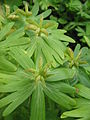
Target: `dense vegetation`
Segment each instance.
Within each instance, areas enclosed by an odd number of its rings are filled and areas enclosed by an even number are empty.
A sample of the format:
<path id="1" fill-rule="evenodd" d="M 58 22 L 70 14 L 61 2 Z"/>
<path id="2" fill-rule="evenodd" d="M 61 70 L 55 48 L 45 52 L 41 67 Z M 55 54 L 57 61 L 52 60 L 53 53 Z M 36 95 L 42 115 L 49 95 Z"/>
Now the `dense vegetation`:
<path id="1" fill-rule="evenodd" d="M 90 120 L 90 0 L 25 0 L 27 1 L 19 0 L 1 0 L 0 3 L 0 120 Z"/>

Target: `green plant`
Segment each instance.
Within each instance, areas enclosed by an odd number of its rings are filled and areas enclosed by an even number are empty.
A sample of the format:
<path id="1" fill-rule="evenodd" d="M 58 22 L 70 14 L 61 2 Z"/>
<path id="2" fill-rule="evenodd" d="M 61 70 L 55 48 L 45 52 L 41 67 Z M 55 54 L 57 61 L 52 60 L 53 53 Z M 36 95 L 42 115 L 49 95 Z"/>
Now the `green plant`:
<path id="1" fill-rule="evenodd" d="M 61 1 L 63 0 L 34 0 L 34 3 L 38 2 L 38 3 L 40 6 L 42 10 L 49 9 L 47 8 L 51 6 L 54 7 L 56 10 L 57 8 L 57 7 L 60 2 Z"/>
<path id="2" fill-rule="evenodd" d="M 85 41 L 90 48 L 90 32 L 89 34 L 90 28 L 90 23 L 88 21 L 86 24 L 86 30 L 85 32 L 82 28 L 78 27 L 76 29 L 78 32 L 78 36 L 83 37 L 81 40 L 82 40 L 84 43 Z"/>
<path id="3" fill-rule="evenodd" d="M 30 0 L 30 5 L 27 1 L 18 1 L 2 0 L 0 3 L 0 109 L 0 120 L 53 120 L 76 120 L 74 119 L 83 120 L 89 120 L 90 104 L 90 51 L 89 39 L 90 37 L 89 33 L 90 5 L 88 0 L 84 2 L 79 0 L 72 1 L 72 0 L 48 0 L 34 1 Z M 67 15 L 71 16 L 72 14 L 72 18 Z M 75 37 L 73 32 L 75 32 Z"/>
<path id="4" fill-rule="evenodd" d="M 71 117 L 77 118 L 77 120 L 89 120 L 90 118 L 89 112 L 90 110 L 90 88 L 88 88 L 80 84 L 79 84 L 75 86 L 79 89 L 78 94 L 81 98 L 78 97 L 77 99 L 76 97 L 77 105 L 74 110 L 67 112 L 66 112 L 62 114 L 62 118 Z"/>
<path id="5" fill-rule="evenodd" d="M 77 84 L 75 83 L 80 82 L 85 85 L 90 87 L 89 85 L 90 83 L 90 77 L 89 79 L 90 76 L 86 69 L 89 65 L 90 67 L 90 54 L 89 56 L 90 52 L 90 49 L 86 48 L 88 47 L 84 47 L 80 49 L 80 45 L 78 44 L 75 48 L 74 53 L 71 48 L 68 48 L 67 53 L 66 51 L 66 55 L 65 66 L 66 66 L 74 70 L 75 70 L 75 74 L 73 82 L 73 84 Z"/>
<path id="6" fill-rule="evenodd" d="M 39 63 L 38 67 L 34 65 L 33 61 L 30 59 L 23 49 L 15 48 L 11 48 L 11 50 L 10 54 L 17 62 L 20 66 L 20 68 L 18 67 L 17 71 L 13 73 L 12 71 L 9 75 L 4 73 L 5 74 L 1 73 L 0 81 L 1 85 L 0 88 L 0 92 L 5 93 L 9 93 L 9 94 L 0 100 L 0 107 L 4 107 L 4 106 L 8 105 L 8 106 L 4 112 L 3 115 L 5 116 L 9 114 L 17 107 L 22 103 L 29 97 L 32 95 L 31 100 L 31 113 L 30 120 L 36 119 L 37 120 L 44 120 L 45 118 L 45 102 L 44 93 L 51 99 L 57 103 L 61 106 L 67 109 L 71 109 L 75 104 L 75 101 L 66 94 L 74 95 L 75 89 L 69 85 L 62 82 L 61 80 L 69 79 L 73 77 L 74 74 L 72 70 L 70 73 L 70 69 L 63 68 L 59 68 L 54 70 L 53 69 L 49 70 L 48 68 L 52 64 L 48 63 L 43 67 L 43 65 L 41 57 Z M 6 77 L 7 75 L 7 79 L 6 81 Z M 3 82 L 2 80 L 3 78 Z"/>
<path id="7" fill-rule="evenodd" d="M 9 10 L 8 11 L 6 7 L 6 19 L 4 20 L 15 21 L 15 24 L 13 29 L 17 32 L 16 33 L 20 34 L 22 33 L 16 30 L 18 29 L 22 30 L 23 34 L 23 36 L 25 32 L 27 36 L 25 39 L 29 40 L 30 38 L 30 46 L 29 43 L 23 48 L 25 49 L 30 57 L 34 56 L 34 61 L 37 61 L 38 63 L 38 57 L 42 56 L 43 57 L 45 58 L 44 61 L 53 61 L 52 65 L 55 67 L 56 65 L 57 67 L 57 63 L 62 64 L 63 64 L 64 54 L 66 47 L 69 42 L 74 43 L 75 41 L 71 38 L 70 37 L 65 35 L 66 31 L 58 29 L 58 23 L 54 22 L 56 21 L 48 20 L 44 20 L 44 18 L 48 17 L 50 15 L 51 11 L 52 10 L 48 10 L 44 12 L 39 15 L 37 15 L 38 13 L 39 7 L 38 9 L 38 4 L 35 4 L 30 13 L 29 9 L 28 11 L 28 6 L 27 2 L 24 2 L 25 7 L 25 11 L 22 10 L 18 8 L 16 8 L 14 12 L 10 13 L 10 8 L 8 7 Z M 27 40 L 23 40 L 23 42 L 25 41 Z M 12 36 L 15 38 L 17 37 Z M 21 40 L 20 43 L 22 44 Z M 19 42 L 18 39 L 17 41 Z M 13 32 L 12 34 L 14 34 Z"/>

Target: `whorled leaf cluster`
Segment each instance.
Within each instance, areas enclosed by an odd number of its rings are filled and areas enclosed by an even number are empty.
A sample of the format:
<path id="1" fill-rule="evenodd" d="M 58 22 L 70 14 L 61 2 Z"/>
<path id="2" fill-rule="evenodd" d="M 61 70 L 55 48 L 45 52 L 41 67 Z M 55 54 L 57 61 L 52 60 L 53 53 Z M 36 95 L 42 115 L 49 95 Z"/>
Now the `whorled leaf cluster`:
<path id="1" fill-rule="evenodd" d="M 25 6 L 24 10 L 19 8 L 15 6 L 14 11 L 11 11 L 9 6 L 5 5 L 1 15 L 0 16 L 0 108 L 5 107 L 3 114 L 4 117 L 12 113 L 19 106 L 26 101 L 30 101 L 30 120 L 44 120 L 48 117 L 45 115 L 47 107 L 47 102 L 51 100 L 58 106 L 58 108 L 62 113 L 61 118 L 65 118 L 70 117 L 81 118 L 77 120 L 89 120 L 89 112 L 86 112 L 86 109 L 90 109 L 89 107 L 90 99 L 90 59 L 90 49 L 86 47 L 80 48 L 79 43 L 76 47 L 74 51 L 70 48 L 68 46 L 69 43 L 76 43 L 70 36 L 65 35 L 66 31 L 58 28 L 58 23 L 52 20 L 45 19 L 52 13 L 50 9 L 38 15 L 39 7 L 37 1 L 30 12 L 28 6 L 30 5 L 24 1 L 24 6 Z"/>

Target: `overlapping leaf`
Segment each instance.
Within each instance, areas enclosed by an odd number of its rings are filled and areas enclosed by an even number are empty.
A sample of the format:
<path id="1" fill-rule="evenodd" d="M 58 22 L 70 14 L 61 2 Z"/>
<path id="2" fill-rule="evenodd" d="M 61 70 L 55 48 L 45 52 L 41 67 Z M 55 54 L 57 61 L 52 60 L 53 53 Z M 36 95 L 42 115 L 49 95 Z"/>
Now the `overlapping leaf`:
<path id="1" fill-rule="evenodd" d="M 77 83 L 78 81 L 87 86 L 90 87 L 90 79 L 89 74 L 86 70 L 86 68 L 90 66 L 89 63 L 90 59 L 89 55 L 90 57 L 89 53 L 89 49 L 86 47 L 84 47 L 80 49 L 80 45 L 78 43 L 77 46 L 76 46 L 74 51 L 73 51 L 69 48 L 67 51 L 66 60 L 67 58 L 66 62 L 67 60 L 66 64 L 68 67 L 75 71 L 75 77 L 74 77 Z"/>
<path id="2" fill-rule="evenodd" d="M 0 57 L 0 70 L 11 71 L 16 71 L 17 69 L 17 67 L 6 59 L 5 57 L 1 56 Z"/>
<path id="3" fill-rule="evenodd" d="M 61 106 L 66 109 L 70 109 L 76 105 L 75 99 L 71 98 L 74 97 L 75 89 L 69 85 L 66 84 L 62 82 L 58 82 L 62 80 L 68 79 L 68 80 L 72 78 L 71 74 L 75 74 L 73 72 L 69 73 L 65 78 L 66 71 L 68 74 L 68 69 L 56 69 L 56 71 L 52 69 L 49 69 L 49 64 L 47 64 L 43 67 L 41 62 L 39 62 L 38 69 L 29 57 L 26 51 L 19 47 L 15 47 L 10 49 L 10 56 L 14 59 L 15 59 L 18 64 L 20 65 L 16 72 L 10 72 L 9 75 L 5 73 L 0 73 L 0 93 L 8 93 L 6 96 L 1 99 L 0 100 L 0 108 L 7 106 L 4 112 L 3 113 L 4 116 L 6 116 L 12 112 L 21 104 L 28 98 L 32 95 L 31 104 L 31 110 L 30 119 L 33 120 L 33 119 L 38 120 L 45 120 L 45 100 L 44 95 L 46 95 L 55 102 L 59 104 Z M 51 82 L 52 79 L 51 78 L 53 75 L 53 81 Z M 46 80 L 50 78 L 51 80 L 49 81 L 50 80 Z M 62 77 L 59 79 L 60 75 Z M 69 96 L 73 96 L 71 97 Z"/>
<path id="4" fill-rule="evenodd" d="M 63 64 L 64 54 L 64 53 L 66 49 L 66 47 L 64 43 L 63 44 L 63 40 L 65 42 L 72 42 L 73 44 L 74 40 L 68 36 L 64 35 L 64 31 L 57 29 L 56 30 L 57 26 L 55 22 L 54 23 L 51 21 L 46 21 L 49 23 L 47 23 L 44 21 L 43 21 L 44 23 L 37 24 L 36 21 L 33 26 L 29 25 L 27 26 L 31 26 L 27 28 L 31 30 L 27 32 L 27 35 L 30 36 L 31 40 L 31 45 L 32 46 L 28 47 L 27 51 L 30 56 L 30 57 L 34 54 L 37 49 L 37 47 L 40 47 L 41 48 L 41 52 L 45 58 L 47 62 L 48 61 L 53 61 L 52 65 L 55 66 L 56 63 Z M 53 25 L 55 25 L 54 28 L 53 30 Z M 32 30 L 33 36 L 31 33 Z M 42 26 L 39 25 L 41 24 Z M 38 37 L 37 35 L 38 33 Z"/>
<path id="5" fill-rule="evenodd" d="M 44 91 L 47 96 L 51 99 L 57 103 L 61 106 L 69 110 L 70 109 L 74 106 L 76 105 L 76 104 L 75 100 L 74 100 L 65 94 L 60 91 L 56 90 L 58 89 L 52 89 L 55 87 L 52 88 L 51 86 L 47 87 L 47 85 L 45 89 L 44 87 Z"/>
<path id="6" fill-rule="evenodd" d="M 42 86 L 41 84 L 43 83 L 39 82 L 37 85 L 35 90 L 32 96 L 31 107 L 31 113 L 30 120 L 45 120 L 45 100 Z"/>
<path id="7" fill-rule="evenodd" d="M 61 117 L 63 118 L 72 117 L 77 118 L 79 120 L 89 120 L 90 118 L 90 114 L 89 116 L 90 112 L 90 89 L 80 84 L 76 85 L 76 87 L 77 87 L 79 91 L 78 94 L 83 97 L 85 98 L 77 98 L 76 100 L 77 104 L 76 109 L 66 112 L 63 113 Z"/>

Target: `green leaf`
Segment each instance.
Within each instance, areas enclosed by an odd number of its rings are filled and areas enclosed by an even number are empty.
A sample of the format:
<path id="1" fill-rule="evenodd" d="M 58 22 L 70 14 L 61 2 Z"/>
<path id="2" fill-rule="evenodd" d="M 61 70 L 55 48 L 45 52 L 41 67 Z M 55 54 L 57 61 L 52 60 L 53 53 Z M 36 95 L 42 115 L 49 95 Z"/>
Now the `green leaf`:
<path id="1" fill-rule="evenodd" d="M 78 70 L 77 77 L 78 81 L 81 81 L 79 82 L 86 86 L 89 87 L 90 87 L 90 80 L 89 76 L 84 68 L 80 67 Z"/>
<path id="2" fill-rule="evenodd" d="M 82 5 L 81 1 L 77 0 L 73 1 L 71 0 L 68 5 L 68 6 L 70 10 L 70 11 L 77 12 L 75 11 L 80 11 L 81 7 L 82 9 Z"/>
<path id="3" fill-rule="evenodd" d="M 73 95 L 76 93 L 76 89 L 68 84 L 63 82 L 51 82 L 53 83 L 48 84 L 50 83 L 46 83 L 46 86 L 51 87 L 53 90 L 56 89 L 61 92 L 67 94 L 75 96 Z"/>
<path id="4" fill-rule="evenodd" d="M 45 120 L 45 101 L 42 85 L 41 87 L 41 82 L 38 82 L 36 87 L 35 90 L 32 95 L 31 108 L 31 113 L 30 120 Z"/>
<path id="5" fill-rule="evenodd" d="M 90 100 L 88 99 L 83 98 L 79 97 L 80 98 L 75 98 L 75 99 L 77 103 L 76 108 L 78 108 L 82 106 L 88 106 L 86 105 L 90 104 Z"/>
<path id="6" fill-rule="evenodd" d="M 27 37 L 22 37 L 20 38 L 15 39 L 17 38 L 15 38 L 11 40 L 9 39 L 7 40 L 6 38 L 6 41 L 2 42 L 3 46 L 6 47 L 11 47 L 18 46 L 25 45 L 29 43 L 30 43 L 30 39 Z"/>
<path id="7" fill-rule="evenodd" d="M 77 84 L 76 87 L 77 88 L 79 89 L 78 95 L 79 95 L 85 98 L 90 99 L 90 88 L 86 87 L 85 86 L 81 84 Z"/>
<path id="8" fill-rule="evenodd" d="M 17 69 L 17 67 L 6 59 L 5 57 L 1 56 L 0 57 L 0 70 L 9 71 L 9 72 L 12 71 L 16 71 Z"/>
<path id="9" fill-rule="evenodd" d="M 13 82 L 18 81 L 24 79 L 24 80 L 29 79 L 30 79 L 31 75 L 30 73 L 28 74 L 24 72 L 26 71 L 19 71 L 21 70 L 14 72 L 8 72 L 10 73 L 4 72 L 5 73 L 0 73 L 0 83 L 3 83 L 4 84 Z"/>
<path id="10" fill-rule="evenodd" d="M 59 41 L 64 41 L 68 42 L 75 43 L 74 39 L 73 39 L 70 37 L 63 34 L 62 35 L 63 30 L 56 29 L 58 30 L 53 30 L 52 33 L 53 38 L 56 39 L 61 40 Z"/>
<path id="11" fill-rule="evenodd" d="M 25 28 L 20 28 L 10 34 L 7 38 L 7 40 L 17 39 L 21 37 L 25 34 L 24 29 Z"/>
<path id="12" fill-rule="evenodd" d="M 24 93 L 24 90 L 25 92 L 28 92 L 28 95 L 30 93 L 31 90 L 30 89 L 33 88 L 32 90 L 34 89 L 34 86 L 33 85 L 34 85 L 33 82 L 30 82 L 30 80 L 29 81 L 25 82 L 26 84 L 24 84 L 22 83 L 20 87 L 20 84 L 19 84 L 20 82 L 17 81 L 16 82 L 18 82 L 18 87 L 17 84 L 12 84 L 11 82 L 9 86 L 7 84 L 6 87 L 8 87 L 9 88 L 9 91 L 7 90 L 7 91 L 3 91 L 3 92 L 7 92 L 7 93 L 10 92 L 11 94 L 8 94 L 6 97 L 3 97 L 2 99 L 0 99 L 0 108 L 3 107 L 16 100 L 16 99 L 18 99 L 19 97 L 22 97 L 25 93 Z M 1 86 L 2 88 L 0 89 L 5 90 L 5 89 L 3 89 L 4 87 Z M 9 87 L 12 84 L 11 88 Z M 10 91 L 10 89 L 12 90 Z M 13 92 L 12 94 L 11 92 Z M 27 83 L 28 82 L 28 84 Z M 23 86 L 21 87 L 21 86 Z M 13 90 L 13 89 L 15 89 Z M 23 81 L 22 81 L 23 82 Z M 16 87 L 16 88 L 15 87 Z M 7 88 L 6 88 L 7 89 Z M 14 91 L 15 90 L 15 91 Z M 30 91 L 29 91 L 30 90 Z M 28 97 L 29 97 L 29 96 Z"/>
<path id="13" fill-rule="evenodd" d="M 9 0 L 5 0 L 5 4 L 7 4 L 12 8 L 14 5 L 19 6 L 22 4 L 22 0 L 11 0 L 13 1 Z"/>
<path id="14" fill-rule="evenodd" d="M 26 37 L 24 37 L 22 36 L 26 33 L 24 33 L 24 29 L 21 28 L 11 33 L 6 39 L 7 40 L 2 41 L 0 44 L 0 45 L 2 48 L 6 48 L 14 46 L 24 45 L 28 43 L 30 43 L 30 38 Z"/>
<path id="15" fill-rule="evenodd" d="M 37 44 L 37 38 L 36 40 L 33 36 L 33 39 L 31 39 L 30 45 L 28 49 L 27 48 L 27 52 L 30 58 L 32 56 L 36 48 Z"/>
<path id="16" fill-rule="evenodd" d="M 86 99 L 82 98 L 78 98 L 76 99 L 77 103 L 77 107 L 73 110 L 65 112 L 62 114 L 61 118 L 65 118 L 69 117 L 78 119 L 79 120 L 89 120 L 90 118 L 90 101 Z"/>
<path id="17" fill-rule="evenodd" d="M 0 34 L 0 41 L 4 38 L 11 29 L 13 27 L 14 23 L 15 22 L 11 22 L 7 24 L 1 29 Z"/>
<path id="18" fill-rule="evenodd" d="M 51 82 L 54 81 L 58 81 L 62 80 L 69 79 L 73 78 L 75 73 L 74 72 L 73 70 L 66 68 L 58 68 L 60 69 L 56 69 L 49 72 L 48 73 L 50 76 L 45 80 L 50 82 L 51 80 Z"/>
<path id="19" fill-rule="evenodd" d="M 49 51 L 50 51 L 50 47 L 43 41 L 42 42 L 42 51 L 46 59 L 46 61 L 52 62 L 52 64 L 55 68 L 56 64 L 56 63 L 52 55 Z"/>
<path id="20" fill-rule="evenodd" d="M 84 38 L 88 46 L 90 47 L 90 38 L 89 38 L 86 36 L 84 36 Z"/>
<path id="21" fill-rule="evenodd" d="M 58 62 L 58 63 L 62 64 L 63 62 L 60 56 L 59 55 L 59 50 L 58 53 L 54 50 L 52 44 L 51 47 L 48 43 L 49 39 L 43 39 L 45 38 L 41 39 L 42 41 L 39 40 L 40 42 L 39 48 L 41 45 L 42 51 L 47 62 L 52 62 L 52 64 L 55 68 L 56 64 L 55 58 Z M 55 49 L 55 46 L 54 47 Z"/>
<path id="22" fill-rule="evenodd" d="M 76 104 L 75 100 L 71 98 L 65 94 L 61 92 L 56 89 L 52 89 L 52 87 L 48 86 L 50 87 L 45 86 L 47 87 L 44 87 L 44 91 L 47 96 L 55 102 L 59 104 L 61 107 L 65 107 L 64 108 L 69 110 L 70 109 L 74 106 L 76 105 Z"/>
<path id="23" fill-rule="evenodd" d="M 15 95 L 14 97 L 11 104 L 7 107 L 3 113 L 3 116 L 7 116 L 8 115 L 12 112 L 21 104 L 31 95 L 34 89 L 34 88 L 33 84 L 30 88 L 30 86 L 25 88 L 25 87 L 21 89 L 21 93 L 20 91 L 16 93 L 16 97 Z M 8 99 L 5 100 L 8 101 Z M 10 101 L 12 98 L 11 96 L 11 98 Z"/>
<path id="24" fill-rule="evenodd" d="M 89 118 L 84 120 L 89 120 L 90 116 L 89 115 L 90 113 L 89 108 L 90 110 L 90 105 L 87 106 L 82 106 L 81 108 L 67 112 L 63 113 L 61 118 L 74 117 L 79 118 L 80 116 L 80 118 L 84 117 Z M 84 119 L 79 119 L 82 120 Z M 86 117 L 86 115 L 87 115 L 87 116 Z"/>
<path id="25" fill-rule="evenodd" d="M 74 43 L 76 42 L 70 37 L 65 35 L 60 35 L 60 40 L 69 42 Z"/>
<path id="26" fill-rule="evenodd" d="M 14 92 L 23 88 L 23 86 L 25 86 L 30 87 L 29 83 L 30 85 L 30 82 L 32 83 L 34 81 L 29 81 L 30 80 L 24 79 L 23 80 L 18 77 L 17 79 L 19 80 L 12 81 L 7 84 L 2 84 L 0 87 L 0 92 L 4 93 L 7 92 Z"/>
<path id="27" fill-rule="evenodd" d="M 90 22 L 89 22 L 87 23 L 86 24 L 86 35 L 90 35 Z"/>
<path id="28" fill-rule="evenodd" d="M 18 76 L 16 76 L 12 74 L 10 74 L 0 73 L 0 83 L 5 83 L 3 84 L 16 80 L 18 80 Z"/>
<path id="29" fill-rule="evenodd" d="M 48 17 L 51 13 L 51 9 L 49 9 L 44 12 L 38 15 L 37 18 L 40 18 L 42 15 L 43 17 L 44 18 Z"/>
<path id="30" fill-rule="evenodd" d="M 64 44 L 56 41 L 52 38 L 51 40 L 50 36 L 47 40 L 46 38 L 46 41 L 52 49 L 54 49 L 55 52 L 59 54 L 59 55 L 63 60 L 64 56 L 64 52 L 62 48 L 63 46 L 65 49 L 65 46 L 63 45 Z M 60 49 L 60 44 L 62 44 L 62 47 Z"/>
<path id="31" fill-rule="evenodd" d="M 27 52 L 22 49 L 16 47 L 14 48 L 9 49 L 11 50 L 10 54 L 22 67 L 26 70 L 34 67 L 34 64 L 32 60 L 31 59 L 30 57 L 29 59 L 29 55 L 28 57 Z"/>
<path id="32" fill-rule="evenodd" d="M 38 2 L 35 2 L 35 3 L 31 11 L 33 16 L 36 16 L 37 15 L 39 10 L 39 6 Z"/>
<path id="33" fill-rule="evenodd" d="M 80 44 L 77 44 L 74 51 L 74 57 L 76 58 L 80 50 Z"/>

